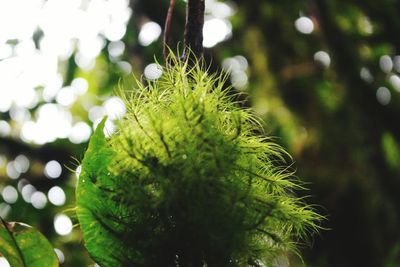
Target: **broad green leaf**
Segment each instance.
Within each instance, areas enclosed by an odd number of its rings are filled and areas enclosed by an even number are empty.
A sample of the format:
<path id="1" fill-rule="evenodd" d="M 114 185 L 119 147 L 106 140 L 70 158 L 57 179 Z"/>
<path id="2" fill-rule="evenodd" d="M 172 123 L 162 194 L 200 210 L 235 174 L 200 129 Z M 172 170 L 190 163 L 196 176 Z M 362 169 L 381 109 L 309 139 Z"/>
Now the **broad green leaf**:
<path id="1" fill-rule="evenodd" d="M 47 239 L 37 230 L 25 224 L 14 222 L 9 223 L 0 218 L 1 219 L 0 230 L 0 255 L 3 255 L 8 261 L 12 267 L 58 267 L 58 260 L 53 248 Z"/>
<path id="2" fill-rule="evenodd" d="M 86 248 L 94 260 L 104 266 L 110 266 L 115 267 L 122 266 L 128 252 L 123 244 L 115 235 L 113 228 L 105 220 L 105 216 L 104 212 L 116 210 L 115 204 L 109 200 L 107 196 L 104 196 L 104 192 L 99 188 L 101 183 L 107 180 L 107 167 L 113 155 L 111 149 L 107 147 L 106 139 L 103 132 L 106 118 L 97 126 L 97 128 L 91 139 L 82 164 L 82 169 L 77 188 L 77 213 L 84 239 Z"/>

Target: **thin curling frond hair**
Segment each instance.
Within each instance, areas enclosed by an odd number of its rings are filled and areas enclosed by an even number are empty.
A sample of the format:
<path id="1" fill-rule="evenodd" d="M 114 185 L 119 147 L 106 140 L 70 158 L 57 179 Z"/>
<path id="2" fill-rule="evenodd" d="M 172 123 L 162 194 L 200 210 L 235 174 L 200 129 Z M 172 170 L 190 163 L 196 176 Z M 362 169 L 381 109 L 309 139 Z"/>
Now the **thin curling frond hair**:
<path id="1" fill-rule="evenodd" d="M 103 133 L 105 118 L 92 137 L 82 165 L 82 171 L 77 190 L 78 216 L 84 236 L 86 246 L 94 260 L 102 266 L 141 266 L 145 267 L 160 266 L 259 266 L 271 264 L 275 258 L 290 251 L 296 252 L 297 245 L 312 233 L 319 230 L 318 222 L 323 218 L 293 193 L 295 189 L 303 188 L 303 184 L 288 169 L 287 165 L 280 166 L 277 162 L 284 163 L 287 153 L 269 137 L 256 134 L 261 132 L 257 117 L 234 104 L 225 87 L 226 74 L 210 74 L 198 63 L 192 66 L 170 53 L 171 66 L 163 68 L 163 74 L 159 79 L 143 83 L 137 80 L 134 88 L 122 88 L 121 94 L 127 107 L 127 114 L 117 122 L 119 131 L 107 139 Z"/>

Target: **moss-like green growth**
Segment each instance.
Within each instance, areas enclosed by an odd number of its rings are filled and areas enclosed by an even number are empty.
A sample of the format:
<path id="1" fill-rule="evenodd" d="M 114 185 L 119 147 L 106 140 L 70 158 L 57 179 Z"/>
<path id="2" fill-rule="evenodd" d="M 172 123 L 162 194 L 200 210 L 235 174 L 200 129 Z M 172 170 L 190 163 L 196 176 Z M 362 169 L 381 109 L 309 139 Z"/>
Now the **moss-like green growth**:
<path id="1" fill-rule="evenodd" d="M 276 256 L 295 249 L 297 241 L 318 228 L 314 223 L 321 218 L 292 194 L 293 189 L 301 187 L 296 179 L 282 167 L 276 166 L 276 162 L 283 162 L 285 152 L 267 137 L 258 134 L 261 130 L 256 118 L 249 111 L 237 107 L 223 89 L 224 77 L 211 75 L 197 65 L 190 70 L 185 63 L 176 62 L 176 66 L 164 69 L 162 78 L 145 85 L 137 80 L 137 87 L 124 93 L 128 110 L 125 117 L 119 121 L 119 131 L 109 138 L 105 138 L 103 133 L 104 121 L 99 126 L 91 140 L 83 162 L 77 193 L 78 216 L 87 248 L 92 256 L 102 267 L 131 266 L 180 266 L 184 267 L 199 266 L 221 267 L 228 266 L 260 266 L 271 263 Z"/>

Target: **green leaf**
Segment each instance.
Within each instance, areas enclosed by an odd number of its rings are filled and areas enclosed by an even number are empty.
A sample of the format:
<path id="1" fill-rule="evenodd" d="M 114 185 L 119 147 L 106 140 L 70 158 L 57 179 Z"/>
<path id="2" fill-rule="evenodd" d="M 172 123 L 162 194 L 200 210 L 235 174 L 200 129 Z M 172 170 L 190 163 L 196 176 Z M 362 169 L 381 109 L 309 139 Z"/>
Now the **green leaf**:
<path id="1" fill-rule="evenodd" d="M 3 255 L 8 261 L 12 267 L 58 267 L 58 260 L 53 248 L 47 239 L 37 230 L 25 224 L 14 222 L 8 223 L 1 218 L 0 231 L 0 255 Z"/>
<path id="2" fill-rule="evenodd" d="M 108 173 L 107 168 L 112 156 L 112 151 L 107 145 L 103 130 L 107 118 L 104 118 L 96 129 L 90 140 L 89 145 L 82 163 L 82 171 L 80 175 L 76 193 L 77 197 L 77 214 L 83 234 L 85 245 L 92 258 L 103 266 L 111 266 L 115 267 L 122 266 L 124 256 L 122 255 L 127 252 L 122 242 L 115 237 L 111 226 L 107 225 L 104 219 L 104 211 L 111 211 L 116 209 L 114 203 L 110 202 L 99 187 L 107 180 L 106 174 Z"/>

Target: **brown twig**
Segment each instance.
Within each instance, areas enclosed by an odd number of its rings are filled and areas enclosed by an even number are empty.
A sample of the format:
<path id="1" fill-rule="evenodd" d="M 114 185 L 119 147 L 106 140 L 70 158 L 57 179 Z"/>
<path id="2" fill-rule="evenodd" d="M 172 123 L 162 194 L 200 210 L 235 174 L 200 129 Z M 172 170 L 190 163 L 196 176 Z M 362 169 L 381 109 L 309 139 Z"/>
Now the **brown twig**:
<path id="1" fill-rule="evenodd" d="M 184 60 L 189 56 L 189 63 L 194 63 L 197 59 L 201 59 L 203 55 L 203 32 L 204 20 L 205 4 L 205 0 L 188 0 L 186 12 L 185 37 L 185 46 L 183 56 Z"/>
<path id="2" fill-rule="evenodd" d="M 169 55 L 168 40 L 169 35 L 170 27 L 171 22 L 174 8 L 175 4 L 175 0 L 170 0 L 170 2 L 168 12 L 166 19 L 164 28 L 163 45 L 163 52 L 165 61 L 167 61 L 168 55 Z"/>

